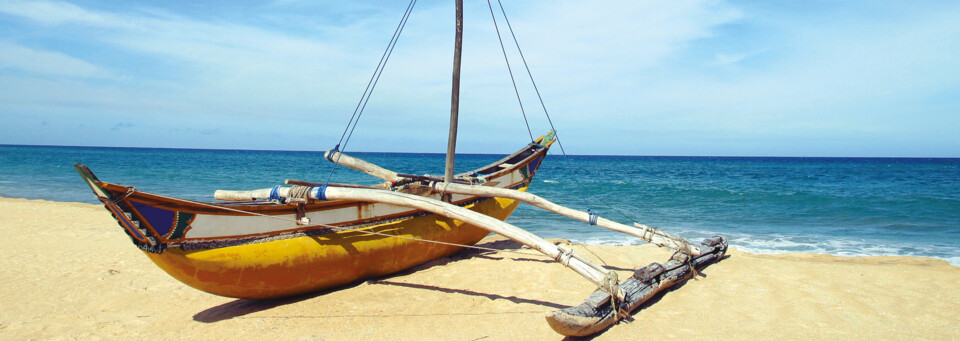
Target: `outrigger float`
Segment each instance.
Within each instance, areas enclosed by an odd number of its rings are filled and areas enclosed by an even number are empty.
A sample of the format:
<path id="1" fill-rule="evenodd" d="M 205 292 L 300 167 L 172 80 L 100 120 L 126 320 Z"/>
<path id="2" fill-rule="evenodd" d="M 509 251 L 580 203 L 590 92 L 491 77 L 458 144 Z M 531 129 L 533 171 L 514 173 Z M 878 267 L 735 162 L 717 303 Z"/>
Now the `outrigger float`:
<path id="1" fill-rule="evenodd" d="M 598 289 L 581 304 L 547 313 L 546 320 L 557 333 L 570 336 L 588 336 L 610 327 L 659 292 L 693 276 L 700 269 L 723 258 L 728 246 L 723 237 L 713 237 L 696 246 L 681 238 L 641 224 L 624 225 L 587 212 L 567 208 L 526 191 L 552 144 L 558 141 L 553 130 L 514 153 L 490 165 L 462 174 L 453 174 L 459 89 L 459 60 L 462 31 L 462 0 L 457 0 L 457 36 L 455 54 L 450 136 L 445 176 L 401 174 L 340 152 L 336 147 L 325 154 L 327 160 L 369 174 L 386 181 L 374 186 L 285 180 L 285 186 L 249 191 L 216 191 L 214 197 L 220 202 L 197 202 L 138 191 L 133 187 L 100 181 L 88 167 L 78 163 L 74 167 L 130 238 L 156 265 L 181 282 L 208 293 L 235 298 L 257 299 L 281 297 L 332 288 L 372 277 L 385 276 L 454 253 L 477 242 L 490 233 L 502 235 L 550 257 L 595 284 Z M 626 279 L 566 247 L 554 244 L 504 221 L 521 202 L 594 225 L 640 238 L 655 245 L 676 251 L 668 262 L 649 264 Z M 412 2 L 402 22 L 408 17 Z"/>

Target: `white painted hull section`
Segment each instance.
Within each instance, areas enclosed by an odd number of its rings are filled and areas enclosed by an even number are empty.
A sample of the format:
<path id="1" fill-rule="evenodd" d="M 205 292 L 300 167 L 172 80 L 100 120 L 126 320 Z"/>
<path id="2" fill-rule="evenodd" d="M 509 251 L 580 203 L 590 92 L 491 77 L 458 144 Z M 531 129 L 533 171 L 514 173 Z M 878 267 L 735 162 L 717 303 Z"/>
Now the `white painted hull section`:
<path id="1" fill-rule="evenodd" d="M 266 234 L 299 229 L 305 226 L 297 224 L 295 214 L 277 215 L 268 217 L 251 215 L 216 215 L 198 214 L 184 236 L 185 240 L 212 239 L 241 236 Z M 411 214 L 416 211 L 406 207 L 382 203 L 368 203 L 358 206 L 352 206 L 307 213 L 305 215 L 310 221 L 310 225 L 338 225 L 345 222 L 372 219 L 370 218 L 398 215 Z M 514 185 L 524 180 L 523 174 L 518 170 L 499 176 L 487 185 L 503 188 Z M 454 194 L 452 200 L 456 202 L 472 198 L 467 195 Z M 439 200 L 440 194 L 433 194 L 427 197 Z"/>

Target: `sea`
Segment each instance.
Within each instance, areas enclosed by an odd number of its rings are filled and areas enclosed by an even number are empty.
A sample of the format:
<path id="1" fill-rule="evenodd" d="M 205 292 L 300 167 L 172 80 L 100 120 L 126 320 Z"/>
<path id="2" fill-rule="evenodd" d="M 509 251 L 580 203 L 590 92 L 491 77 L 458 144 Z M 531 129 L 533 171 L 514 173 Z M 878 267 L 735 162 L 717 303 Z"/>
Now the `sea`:
<path id="1" fill-rule="evenodd" d="M 817 253 L 841 256 L 918 256 L 940 258 L 960 267 L 960 159 L 936 158 L 680 157 L 660 156 L 564 156 L 552 150 L 536 175 L 529 191 L 565 206 L 596 213 L 602 217 L 630 225 L 634 221 L 697 241 L 719 234 L 728 238 L 733 249 L 764 254 L 797 253 Z M 68 202 L 99 203 L 74 170 L 73 163 L 87 164 L 102 181 L 135 186 L 138 190 L 193 200 L 212 201 L 216 189 L 260 189 L 282 184 L 285 179 L 324 182 L 375 184 L 381 181 L 356 171 L 336 166 L 325 160 L 320 152 L 32 146 L 0 145 L 0 196 Z M 561 238 L 588 244 L 613 245 L 642 245 L 641 240 L 552 214 L 524 204 L 506 221 L 545 238 Z M 403 174 L 443 174 L 443 154 L 385 153 L 349 153 Z M 474 169 L 499 159 L 505 155 L 458 154 L 457 172 Z"/>

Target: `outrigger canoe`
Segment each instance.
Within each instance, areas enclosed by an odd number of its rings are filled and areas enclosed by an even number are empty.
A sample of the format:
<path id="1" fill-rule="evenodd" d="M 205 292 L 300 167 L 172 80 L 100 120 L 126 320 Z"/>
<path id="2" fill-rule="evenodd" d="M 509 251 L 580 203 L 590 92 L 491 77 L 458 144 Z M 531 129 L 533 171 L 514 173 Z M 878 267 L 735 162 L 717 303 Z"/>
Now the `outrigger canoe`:
<path id="1" fill-rule="evenodd" d="M 133 187 L 100 181 L 87 166 L 77 164 L 76 168 L 97 197 L 113 215 L 133 241 L 154 263 L 176 279 L 199 290 L 222 296 L 253 299 L 289 296 L 339 286 L 367 278 L 394 273 L 437 258 L 448 256 L 462 249 L 461 245 L 474 245 L 490 231 L 456 220 L 407 207 L 382 203 L 347 200 L 298 202 L 264 201 L 234 202 L 197 202 L 138 191 Z M 552 134 L 546 141 L 543 137 L 493 164 L 456 176 L 457 182 L 526 191 L 552 143 Z M 502 220 L 506 219 L 519 204 L 518 200 L 455 194 L 452 204 Z M 439 201 L 441 193 L 427 193 L 422 187 L 408 185 L 430 180 L 429 176 L 412 176 L 406 180 L 387 184 L 407 193 L 418 193 Z M 442 243 L 422 242 L 428 240 Z"/>
<path id="2" fill-rule="evenodd" d="M 344 154 L 336 147 L 325 155 L 328 160 L 385 180 L 378 186 L 367 186 L 287 180 L 284 186 L 248 191 L 217 191 L 214 196 L 219 202 L 199 202 L 143 192 L 134 187 L 101 181 L 83 164 L 75 164 L 80 175 L 133 241 L 156 265 L 186 285 L 217 295 L 252 299 L 280 297 L 331 288 L 367 278 L 391 274 L 448 255 L 476 243 L 491 232 L 503 235 L 551 258 L 595 284 L 598 289 L 581 304 L 547 313 L 546 319 L 551 328 L 564 335 L 577 336 L 591 335 L 613 325 L 659 292 L 693 276 L 698 270 L 723 258 L 728 246 L 724 237 L 713 237 L 695 246 L 684 239 L 644 225 L 627 226 L 596 215 L 564 207 L 526 191 L 552 144 L 558 141 L 553 130 L 524 147 L 494 163 L 467 173 L 453 174 L 459 102 L 459 75 L 462 34 L 462 0 L 456 0 L 457 23 L 446 169 L 443 176 L 401 174 Z M 676 251 L 668 262 L 651 264 L 637 270 L 627 279 L 562 245 L 556 245 L 504 221 L 521 202 L 599 227 L 618 231 Z M 384 56 L 388 57 L 414 5 L 412 0 Z M 368 98 L 386 60 L 382 60 L 360 102 Z"/>

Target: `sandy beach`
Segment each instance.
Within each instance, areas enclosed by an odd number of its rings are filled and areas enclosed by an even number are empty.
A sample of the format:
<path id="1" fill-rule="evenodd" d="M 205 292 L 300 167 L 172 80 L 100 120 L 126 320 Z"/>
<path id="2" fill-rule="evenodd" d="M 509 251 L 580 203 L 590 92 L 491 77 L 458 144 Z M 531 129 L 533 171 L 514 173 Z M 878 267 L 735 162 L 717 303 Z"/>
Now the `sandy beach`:
<path id="1" fill-rule="evenodd" d="M 132 245 L 107 212 L 98 205 L 0 198 L 0 229 L 5 237 L 0 268 L 0 340 L 52 339 L 215 339 L 340 340 L 377 339 L 424 340 L 464 340 L 563 339 L 549 328 L 543 317 L 547 311 L 580 303 L 594 289 L 591 283 L 544 257 L 506 252 L 465 252 L 389 277 L 376 279 L 335 290 L 278 300 L 240 300 L 211 295 L 185 286 L 165 274 Z M 703 270 L 707 277 L 691 280 L 635 311 L 631 318 L 596 336 L 600 340 L 673 339 L 960 339 L 960 268 L 938 259 L 906 257 L 846 258 L 815 254 L 757 255 L 731 250 L 728 258 Z M 624 271 L 667 259 L 671 252 L 648 246 L 622 247 L 575 245 L 575 251 Z M 508 251 L 521 251 L 517 244 L 489 236 L 482 245 Z"/>

